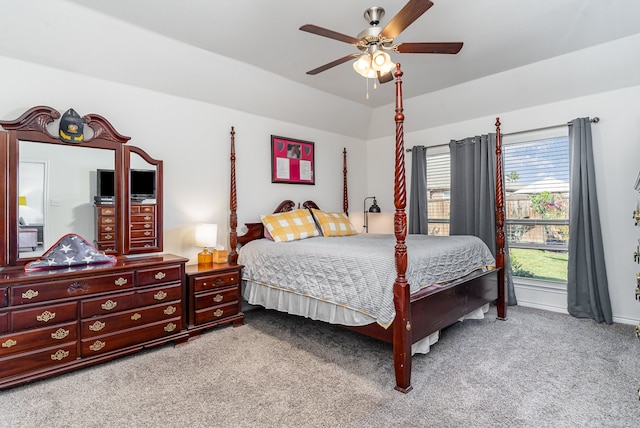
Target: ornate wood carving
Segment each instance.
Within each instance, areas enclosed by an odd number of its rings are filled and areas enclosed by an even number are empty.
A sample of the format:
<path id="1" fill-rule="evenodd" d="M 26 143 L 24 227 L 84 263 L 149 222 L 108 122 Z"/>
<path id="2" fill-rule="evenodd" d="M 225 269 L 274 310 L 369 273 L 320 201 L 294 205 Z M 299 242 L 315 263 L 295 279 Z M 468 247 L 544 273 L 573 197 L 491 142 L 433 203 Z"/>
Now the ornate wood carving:
<path id="1" fill-rule="evenodd" d="M 55 135 L 50 134 L 47 129 L 48 124 L 61 117 L 60 113 L 56 110 L 47 106 L 37 106 L 28 110 L 15 120 L 5 121 L 0 121 L 0 125 L 7 130 L 25 130 L 42 132 L 55 138 Z"/>
<path id="2" fill-rule="evenodd" d="M 238 256 L 237 251 L 237 247 L 238 243 L 237 238 L 237 205 L 236 182 L 236 171 L 235 164 L 236 160 L 235 147 L 235 131 L 233 125 L 230 132 L 231 136 L 231 152 L 230 159 L 231 163 L 230 178 L 230 228 L 229 237 L 230 241 L 229 262 L 231 264 L 236 264 Z"/>
<path id="3" fill-rule="evenodd" d="M 346 148 L 343 148 L 343 211 L 348 217 L 348 192 L 347 171 L 347 152 Z"/>
<path id="4" fill-rule="evenodd" d="M 499 269 L 498 276 L 498 294 L 497 305 L 498 319 L 506 320 L 506 314 L 507 298 L 505 276 L 505 253 L 504 249 L 505 243 L 504 222 L 505 224 L 504 199 L 504 193 L 502 159 L 502 150 L 500 121 L 498 116 L 495 123 L 496 129 L 496 268 Z"/>
<path id="5" fill-rule="evenodd" d="M 82 117 L 84 123 L 86 123 L 95 133 L 89 138 L 85 138 L 85 141 L 91 141 L 97 139 L 107 140 L 122 144 L 127 143 L 132 137 L 125 136 L 117 132 L 111 123 L 106 119 L 100 115 L 96 114 L 88 114 Z"/>
<path id="6" fill-rule="evenodd" d="M 395 261 L 397 273 L 397 277 L 394 283 L 394 298 L 396 313 L 396 317 L 393 324 L 393 348 L 396 383 L 395 389 L 405 393 L 412 389 L 410 382 L 411 374 L 411 322 L 410 289 L 405 276 L 407 267 L 407 251 L 405 241 L 407 230 L 406 209 L 406 187 L 404 153 L 404 134 L 403 125 L 404 119 L 402 99 L 402 74 L 401 66 L 398 62 L 395 74 L 396 80 L 396 107 L 395 111 L 396 133 L 396 151 L 394 193 L 395 212 L 394 217 L 394 231 L 396 239 L 395 252 Z"/>

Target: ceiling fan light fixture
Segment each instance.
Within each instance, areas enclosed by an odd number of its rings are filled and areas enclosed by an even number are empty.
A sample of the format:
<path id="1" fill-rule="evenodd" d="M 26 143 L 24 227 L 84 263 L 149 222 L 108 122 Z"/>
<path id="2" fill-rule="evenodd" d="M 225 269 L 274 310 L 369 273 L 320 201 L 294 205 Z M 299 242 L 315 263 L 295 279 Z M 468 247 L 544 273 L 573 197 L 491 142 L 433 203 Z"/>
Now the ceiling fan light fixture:
<path id="1" fill-rule="evenodd" d="M 364 77 L 367 78 L 373 78 L 377 77 L 376 71 L 372 68 L 371 63 L 371 57 L 367 52 L 359 57 L 355 62 L 354 60 L 353 66 L 354 70 Z"/>
<path id="2" fill-rule="evenodd" d="M 380 72 L 384 74 L 390 70 L 393 66 L 390 56 L 385 51 L 379 50 L 372 54 L 371 60 L 372 68 L 375 70 Z"/>

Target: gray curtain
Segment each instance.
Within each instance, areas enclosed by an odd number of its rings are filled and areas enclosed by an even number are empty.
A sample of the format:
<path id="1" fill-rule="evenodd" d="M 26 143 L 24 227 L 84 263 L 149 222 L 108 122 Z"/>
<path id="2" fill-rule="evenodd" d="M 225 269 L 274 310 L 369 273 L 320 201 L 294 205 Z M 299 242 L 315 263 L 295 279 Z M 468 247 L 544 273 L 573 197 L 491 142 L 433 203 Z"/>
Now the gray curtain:
<path id="1" fill-rule="evenodd" d="M 409 216 L 409 234 L 428 234 L 427 201 L 427 178 L 426 155 L 426 148 L 423 146 L 412 146 L 412 157 L 411 184 L 410 193 Z"/>
<path id="2" fill-rule="evenodd" d="M 598 322 L 612 323 L 612 315 L 605 264 L 597 197 L 592 146 L 591 125 L 589 118 L 578 118 L 570 122 L 569 130 L 571 183 L 570 188 L 568 282 L 567 288 L 568 298 L 568 312 L 575 317 L 591 318 Z"/>
<path id="3" fill-rule="evenodd" d="M 496 253 L 495 196 L 495 166 L 496 134 L 489 134 L 450 142 L 451 174 L 450 235 L 472 235 L 477 236 L 485 242 L 495 256 Z M 510 266 L 508 246 L 505 241 L 505 279 L 507 283 L 507 301 L 509 305 L 517 305 Z"/>

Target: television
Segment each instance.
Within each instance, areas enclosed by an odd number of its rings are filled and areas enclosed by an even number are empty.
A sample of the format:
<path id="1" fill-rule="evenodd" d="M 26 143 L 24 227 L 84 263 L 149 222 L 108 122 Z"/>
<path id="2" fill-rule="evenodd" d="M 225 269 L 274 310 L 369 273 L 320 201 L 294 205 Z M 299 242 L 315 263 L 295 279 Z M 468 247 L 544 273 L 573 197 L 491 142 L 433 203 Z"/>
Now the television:
<path id="1" fill-rule="evenodd" d="M 113 170 L 99 169 L 97 171 L 97 196 L 96 200 L 105 201 L 112 201 L 115 196 L 115 184 L 114 179 L 115 179 Z"/>
<path id="2" fill-rule="evenodd" d="M 156 175 L 155 170 L 130 169 L 130 194 L 131 200 L 139 202 L 148 199 L 155 199 L 156 195 Z"/>

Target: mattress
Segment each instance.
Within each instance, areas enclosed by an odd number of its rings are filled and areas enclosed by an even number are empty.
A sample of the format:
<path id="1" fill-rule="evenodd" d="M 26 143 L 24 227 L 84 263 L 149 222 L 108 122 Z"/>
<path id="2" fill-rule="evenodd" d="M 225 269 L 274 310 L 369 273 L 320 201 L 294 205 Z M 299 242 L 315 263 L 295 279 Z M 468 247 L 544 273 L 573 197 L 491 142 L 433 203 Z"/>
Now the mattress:
<path id="1" fill-rule="evenodd" d="M 243 265 L 243 296 L 249 303 L 329 322 L 350 325 L 363 325 L 375 322 L 386 328 L 390 325 L 395 317 L 395 309 L 393 299 L 393 285 L 397 275 L 395 267 L 395 235 L 360 234 L 346 237 L 317 237 L 289 242 L 276 242 L 266 239 L 255 240 L 242 247 L 239 253 L 238 263 Z M 427 287 L 442 287 L 475 271 L 488 269 L 495 265 L 495 260 L 486 245 L 478 238 L 470 236 L 442 236 L 408 235 L 406 239 L 408 262 L 406 277 L 412 294 Z"/>

